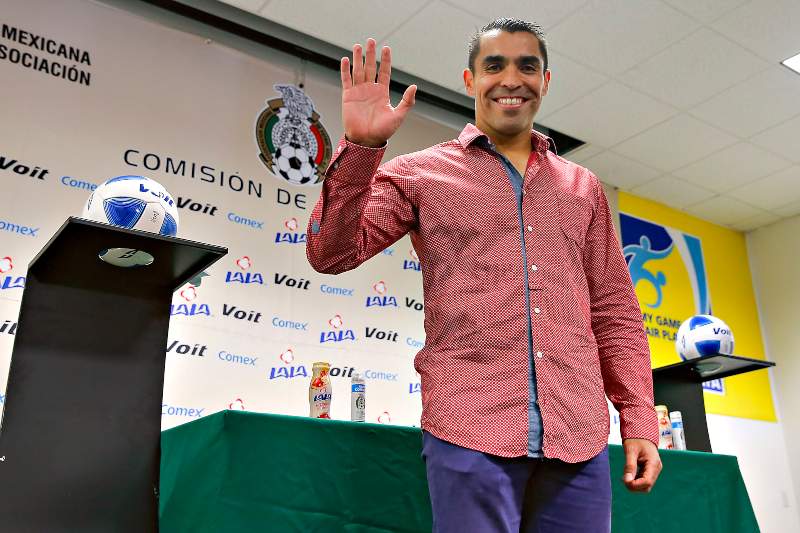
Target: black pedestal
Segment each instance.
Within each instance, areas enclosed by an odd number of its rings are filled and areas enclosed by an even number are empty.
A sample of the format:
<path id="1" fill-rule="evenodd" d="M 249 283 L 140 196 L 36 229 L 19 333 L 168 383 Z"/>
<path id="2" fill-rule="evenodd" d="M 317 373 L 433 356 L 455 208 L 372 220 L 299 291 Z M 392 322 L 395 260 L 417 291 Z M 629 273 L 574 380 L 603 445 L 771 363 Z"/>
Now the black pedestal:
<path id="1" fill-rule="evenodd" d="M 227 253 L 226 249 L 185 240 L 118 228 L 70 217 L 29 266 L 13 350 L 3 418 L 0 427 L 0 531 L 64 531 L 141 532 L 158 530 L 158 493 L 161 407 L 165 357 L 172 292 Z M 97 258 L 100 250 L 117 247 L 145 250 L 156 259 L 150 266 L 127 269 L 110 265 Z"/>
<path id="2" fill-rule="evenodd" d="M 772 362 L 736 356 L 718 354 L 697 359 L 693 359 L 667 366 L 653 369 L 653 378 L 655 405 L 664 404 L 671 411 L 681 411 L 688 450 L 711 452 L 711 448 L 707 425 L 702 383 L 715 379 L 719 379 L 776 365 Z"/>

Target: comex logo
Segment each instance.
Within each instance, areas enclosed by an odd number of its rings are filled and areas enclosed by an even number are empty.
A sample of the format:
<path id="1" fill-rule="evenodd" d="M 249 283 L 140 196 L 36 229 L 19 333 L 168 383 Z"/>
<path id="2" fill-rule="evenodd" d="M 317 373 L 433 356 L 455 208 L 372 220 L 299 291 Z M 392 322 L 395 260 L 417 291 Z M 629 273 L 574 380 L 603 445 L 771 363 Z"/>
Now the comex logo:
<path id="1" fill-rule="evenodd" d="M 327 321 L 330 328 L 330 330 L 323 330 L 320 334 L 320 343 L 332 342 L 355 341 L 356 337 L 354 331 L 351 329 L 342 329 L 343 325 L 343 320 L 341 315 L 337 314 Z"/>
<path id="2" fill-rule="evenodd" d="M 242 271 L 228 271 L 226 274 L 226 283 L 257 284 L 264 285 L 263 275 L 258 272 L 247 272 L 253 263 L 249 256 L 243 256 L 235 261 L 236 266 Z"/>
<path id="3" fill-rule="evenodd" d="M 204 315 L 211 316 L 210 308 L 208 304 L 184 303 L 171 305 L 171 316 L 181 315 L 190 316 Z M 179 296 L 187 302 L 191 302 L 197 298 L 197 289 L 193 284 L 189 284 L 179 292 Z"/>
<path id="4" fill-rule="evenodd" d="M 302 365 L 294 366 L 290 364 L 294 361 L 294 356 L 292 348 L 289 348 L 278 356 L 283 365 L 270 368 L 269 380 L 281 378 L 290 379 L 298 377 L 309 378 L 306 368 Z"/>
<path id="5" fill-rule="evenodd" d="M 372 287 L 377 296 L 368 296 L 366 300 L 366 307 L 399 307 L 396 298 L 393 296 L 386 296 L 388 289 L 387 284 L 382 280 L 375 283 Z"/>
<path id="6" fill-rule="evenodd" d="M 293 217 L 284 221 L 284 226 L 288 231 L 280 231 L 276 233 L 275 242 L 279 244 L 283 243 L 290 244 L 305 244 L 307 240 L 307 233 L 296 233 L 299 226 L 297 219 Z"/>
<path id="7" fill-rule="evenodd" d="M 10 275 L 8 276 L 3 276 L 0 280 L 0 290 L 19 289 L 24 289 L 26 281 L 25 276 L 16 276 Z M 7 256 L 0 259 L 0 275 L 8 273 L 13 269 L 13 261 L 11 257 Z"/>

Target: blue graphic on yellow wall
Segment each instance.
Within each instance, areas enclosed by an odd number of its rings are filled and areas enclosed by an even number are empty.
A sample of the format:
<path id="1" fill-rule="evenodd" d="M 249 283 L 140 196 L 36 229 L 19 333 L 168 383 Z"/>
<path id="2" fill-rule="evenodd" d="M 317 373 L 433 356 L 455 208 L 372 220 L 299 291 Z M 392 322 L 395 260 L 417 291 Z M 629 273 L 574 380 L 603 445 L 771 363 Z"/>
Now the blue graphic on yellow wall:
<path id="1" fill-rule="evenodd" d="M 707 272 L 700 239 L 677 229 L 620 212 L 622 248 L 642 311 L 644 326 L 650 344 L 654 365 L 661 366 L 679 361 L 675 345 L 677 330 L 681 322 L 691 316 L 701 314 L 712 314 L 711 301 Z M 706 391 L 724 395 L 724 386 L 720 380 L 703 384 Z"/>
<path id="2" fill-rule="evenodd" d="M 620 214 L 623 252 L 625 256 L 634 285 L 641 281 L 651 285 L 656 295 L 655 302 L 643 302 L 646 306 L 655 309 L 661 307 L 663 299 L 663 290 L 668 281 L 668 276 L 662 269 L 663 260 L 667 258 L 677 250 L 690 281 L 695 304 L 695 314 L 712 314 L 705 267 L 700 239 L 670 227 L 657 224 L 625 214 Z"/>

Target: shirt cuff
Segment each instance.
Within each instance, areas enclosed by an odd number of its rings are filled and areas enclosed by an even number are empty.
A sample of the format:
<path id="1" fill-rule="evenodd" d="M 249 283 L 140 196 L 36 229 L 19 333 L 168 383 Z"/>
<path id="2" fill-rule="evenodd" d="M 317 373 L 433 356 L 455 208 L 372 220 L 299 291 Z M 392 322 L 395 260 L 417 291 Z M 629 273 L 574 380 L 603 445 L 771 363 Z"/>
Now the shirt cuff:
<path id="1" fill-rule="evenodd" d="M 371 181 L 382 159 L 388 145 L 387 143 L 380 147 L 374 148 L 360 145 L 352 142 L 343 137 L 334 150 L 331 160 L 325 173 L 326 177 L 345 182 L 360 183 Z"/>

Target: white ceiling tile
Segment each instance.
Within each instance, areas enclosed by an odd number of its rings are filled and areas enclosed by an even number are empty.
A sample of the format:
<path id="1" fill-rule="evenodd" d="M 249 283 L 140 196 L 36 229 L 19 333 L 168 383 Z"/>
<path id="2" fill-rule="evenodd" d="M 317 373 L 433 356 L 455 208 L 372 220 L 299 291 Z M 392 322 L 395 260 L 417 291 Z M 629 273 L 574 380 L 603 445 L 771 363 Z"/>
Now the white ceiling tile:
<path id="1" fill-rule="evenodd" d="M 682 109 L 687 109 L 738 83 L 769 67 L 769 63 L 717 33 L 707 28 L 702 28 L 661 52 L 637 65 L 622 75 L 622 80 L 635 88 Z"/>
<path id="2" fill-rule="evenodd" d="M 566 106 L 547 116 L 548 126 L 583 140 L 603 146 L 610 147 L 676 114 L 676 110 L 648 96 L 631 89 L 615 81 L 611 81 L 600 88 L 580 98 L 572 104 Z"/>
<path id="3" fill-rule="evenodd" d="M 736 138 L 686 115 L 679 115 L 640 134 L 614 147 L 615 151 L 652 167 L 668 172 L 686 165 L 736 142 Z"/>
<path id="4" fill-rule="evenodd" d="M 430 0 L 408 0 L 400 3 L 390 0 L 373 0 L 366 2 L 355 0 L 338 0 L 334 2 L 320 2 L 313 0 L 272 0 L 260 12 L 261 16 L 289 27 L 301 32 L 348 49 L 356 42 L 364 43 L 368 37 L 373 37 L 380 42 L 385 37 Z M 453 72 L 461 73 L 461 63 L 453 66 Z M 393 49 L 393 55 L 395 42 L 389 42 Z M 466 43 L 462 47 L 466 55 Z M 395 62 L 399 57 L 392 57 Z M 390 12 L 393 16 L 385 16 Z"/>
<path id="5" fill-rule="evenodd" d="M 800 215 L 800 201 L 796 201 L 782 207 L 771 210 L 776 214 L 782 217 L 791 217 L 795 216 Z"/>
<path id="6" fill-rule="evenodd" d="M 727 196 L 721 195 L 699 203 L 686 209 L 689 213 L 717 224 L 728 226 L 739 223 L 745 220 L 753 218 L 762 213 L 762 211 L 738 200 Z"/>
<path id="7" fill-rule="evenodd" d="M 763 209 L 772 210 L 800 200 L 800 166 L 793 166 L 729 192 L 728 195 Z"/>
<path id="8" fill-rule="evenodd" d="M 541 118 L 545 118 L 554 111 L 571 103 L 600 86 L 607 80 L 605 76 L 585 67 L 554 51 L 549 50 L 549 67 L 551 71 L 551 81 L 549 87 L 548 94 L 543 98 L 541 107 L 537 115 Z"/>
<path id="9" fill-rule="evenodd" d="M 800 3 L 796 0 L 753 0 L 729 13 L 713 24 L 713 27 L 733 40 L 755 52 L 771 62 L 779 62 L 799 52 L 800 46 L 798 39 L 800 32 Z"/>
<path id="10" fill-rule="evenodd" d="M 751 141 L 756 144 L 786 157 L 794 162 L 800 162 L 800 115 L 796 117 L 769 129 L 753 137 Z"/>
<path id="11" fill-rule="evenodd" d="M 392 46 L 393 62 L 399 69 L 409 72 L 446 87 L 457 87 L 462 79 L 462 73 L 467 64 L 469 39 L 487 21 L 464 11 L 440 2 L 433 2 L 416 14 L 389 37 L 387 42 Z M 395 9 L 387 7 L 381 16 Z M 387 2 L 393 6 L 395 3 Z"/>
<path id="12" fill-rule="evenodd" d="M 800 75 L 794 74 L 786 68 L 777 64 L 768 70 L 758 74 L 702 103 L 690 111 L 691 114 L 723 130 L 743 138 L 747 138 L 795 115 L 800 113 Z"/>
<path id="13" fill-rule="evenodd" d="M 664 0 L 669 4 L 676 8 L 706 24 L 710 23 L 739 6 L 748 0 Z"/>
<path id="14" fill-rule="evenodd" d="M 730 227 L 739 231 L 748 232 L 768 225 L 780 220 L 781 217 L 769 212 L 763 211 L 753 217 L 734 222 L 730 224 Z"/>
<path id="15" fill-rule="evenodd" d="M 726 192 L 790 166 L 791 162 L 781 157 L 746 142 L 735 144 L 687 166 L 673 171 L 674 175 L 688 181 L 720 193 Z"/>
<path id="16" fill-rule="evenodd" d="M 596 70 L 616 74 L 624 72 L 646 58 L 656 53 L 685 36 L 699 25 L 695 20 L 657 0 L 592 0 L 587 5 L 568 17 L 549 32 L 548 42 L 562 53 L 591 66 L 596 66 Z"/>
<path id="17" fill-rule="evenodd" d="M 254 13 L 258 13 L 264 6 L 269 0 L 219 0 L 224 3 L 238 8 L 244 10 L 249 11 Z"/>
<path id="18" fill-rule="evenodd" d="M 447 2 L 486 20 L 486 24 L 495 18 L 504 17 L 518 18 L 536 23 L 546 31 L 578 8 L 585 4 L 587 0 L 564 0 L 545 2 L 521 2 L 517 0 L 494 0 L 490 2 L 470 0 L 447 0 Z"/>
<path id="19" fill-rule="evenodd" d="M 630 190 L 636 186 L 641 185 L 658 177 L 661 173 L 642 164 L 617 154 L 610 151 L 605 151 L 584 161 L 583 165 L 589 169 L 602 181 L 625 190 Z"/>
<path id="20" fill-rule="evenodd" d="M 604 150 L 603 148 L 595 145 L 585 144 L 578 148 L 565 154 L 563 157 L 571 161 L 581 164 L 587 159 L 592 157 Z"/>
<path id="21" fill-rule="evenodd" d="M 683 209 L 690 205 L 700 202 L 712 197 L 716 194 L 696 185 L 691 184 L 669 175 L 665 175 L 645 184 L 634 187 L 631 191 L 632 194 L 652 199 L 678 209 Z"/>

